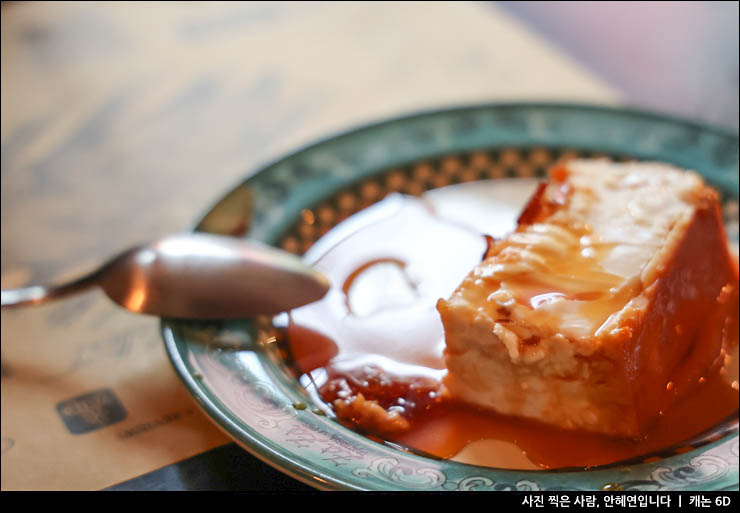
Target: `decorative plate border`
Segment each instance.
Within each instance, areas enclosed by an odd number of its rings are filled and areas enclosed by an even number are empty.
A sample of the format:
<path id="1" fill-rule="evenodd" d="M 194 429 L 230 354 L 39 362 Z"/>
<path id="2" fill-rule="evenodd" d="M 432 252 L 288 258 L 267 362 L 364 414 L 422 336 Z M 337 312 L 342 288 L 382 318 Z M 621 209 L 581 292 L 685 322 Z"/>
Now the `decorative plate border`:
<path id="1" fill-rule="evenodd" d="M 301 410 L 292 405 L 306 399 L 276 363 L 274 339 L 259 336 L 254 322 L 187 322 L 164 319 L 161 326 L 166 349 L 176 371 L 203 410 L 236 441 L 264 461 L 317 488 L 384 490 L 598 490 L 602 489 L 673 490 L 706 490 L 738 488 L 738 435 L 734 433 L 706 446 L 650 463 L 600 470 L 572 472 L 540 472 L 499 470 L 425 458 L 396 450 L 361 437 L 309 408 Z M 418 114 L 363 127 L 309 146 L 262 168 L 215 205 L 197 226 L 196 230 L 247 236 L 277 245 L 301 217 L 301 212 L 380 172 L 419 161 L 483 149 L 510 148 L 574 148 L 581 151 L 626 156 L 641 160 L 659 160 L 698 171 L 724 195 L 730 235 L 735 241 L 738 191 L 738 138 L 735 134 L 690 122 L 639 111 L 560 104 L 498 104 L 457 108 Z"/>

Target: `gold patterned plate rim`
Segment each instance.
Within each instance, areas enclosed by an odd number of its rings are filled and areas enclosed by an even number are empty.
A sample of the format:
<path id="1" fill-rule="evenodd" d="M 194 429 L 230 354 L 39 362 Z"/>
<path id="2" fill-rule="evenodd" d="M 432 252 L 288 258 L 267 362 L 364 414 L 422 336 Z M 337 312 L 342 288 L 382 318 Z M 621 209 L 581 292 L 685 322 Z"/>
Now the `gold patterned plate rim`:
<path id="1" fill-rule="evenodd" d="M 659 160 L 698 171 L 722 193 L 729 236 L 737 243 L 738 143 L 736 134 L 700 124 L 642 111 L 587 105 L 525 103 L 476 105 L 425 112 L 368 125 L 315 143 L 262 167 L 213 206 L 201 220 L 195 230 L 253 237 L 298 253 L 304 252 L 323 232 L 354 211 L 383 197 L 365 184 L 374 183 L 384 192 L 388 175 L 405 172 L 407 193 L 415 194 L 436 185 L 466 181 L 459 170 L 474 167 L 473 160 L 498 162 L 500 157 L 533 166 L 509 165 L 481 169 L 467 178 L 540 176 L 547 163 L 567 152 L 643 160 Z M 190 322 L 162 319 L 162 333 L 169 356 L 178 375 L 205 413 L 238 443 L 259 458 L 303 482 L 322 489 L 399 490 L 600 490 L 605 488 L 647 490 L 736 489 L 738 480 L 738 433 L 724 433 L 708 444 L 652 461 L 588 471 L 514 471 L 486 468 L 408 454 L 366 439 L 309 408 L 298 410 L 292 404 L 305 399 L 268 334 L 253 322 Z M 438 173 L 413 170 L 424 166 L 438 166 Z M 334 208 L 334 217 L 322 212 L 321 207 Z M 349 191 L 356 200 L 339 199 Z M 444 173 L 450 180 L 434 181 Z"/>

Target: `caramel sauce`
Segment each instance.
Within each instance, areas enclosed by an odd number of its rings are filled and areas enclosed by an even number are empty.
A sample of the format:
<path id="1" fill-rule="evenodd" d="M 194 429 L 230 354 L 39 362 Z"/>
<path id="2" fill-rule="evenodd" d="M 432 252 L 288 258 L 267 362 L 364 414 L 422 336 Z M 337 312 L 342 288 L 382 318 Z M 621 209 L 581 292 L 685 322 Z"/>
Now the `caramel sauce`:
<path id="1" fill-rule="evenodd" d="M 573 337 L 591 337 L 612 313 L 621 310 L 637 291 L 635 285 L 624 277 L 606 271 L 603 267 L 603 262 L 615 248 L 617 244 L 599 241 L 586 227 L 569 227 L 537 223 L 529 225 L 520 225 L 519 229 L 507 238 L 492 246 L 487 253 L 492 263 L 481 271 L 481 278 L 497 290 L 509 292 L 520 304 L 529 305 L 533 311 L 531 318 L 539 325 L 548 324 L 562 330 L 572 318 L 576 324 L 568 334 Z"/>
<path id="2" fill-rule="evenodd" d="M 643 440 L 639 441 L 611 438 L 602 435 L 562 430 L 528 420 L 497 415 L 452 402 L 444 402 L 412 420 L 410 430 L 394 438 L 395 442 L 418 449 L 441 458 L 452 458 L 468 444 L 477 440 L 491 439 L 508 441 L 519 447 L 531 462 L 543 469 L 586 468 L 629 460 L 682 444 L 694 436 L 727 419 L 737 411 L 738 394 L 716 373 L 663 416 Z"/>
<path id="3" fill-rule="evenodd" d="M 333 288 L 322 301 L 292 311 L 286 337 L 298 371 L 311 378 L 300 380 L 316 398 L 328 404 L 359 394 L 379 404 L 392 415 L 403 415 L 410 427 L 399 432 L 367 432 L 367 426 L 352 426 L 371 437 L 382 439 L 440 458 L 455 458 L 474 442 L 486 440 L 501 441 L 494 453 L 480 460 L 484 465 L 505 468 L 535 468 L 544 469 L 585 468 L 621 462 L 689 443 L 691 439 L 727 420 L 727 429 L 736 428 L 738 404 L 737 375 L 737 343 L 734 354 L 725 354 L 709 372 L 685 374 L 667 385 L 666 394 L 683 393 L 683 397 L 662 414 L 643 440 L 636 441 L 563 430 L 529 420 L 502 416 L 440 397 L 440 383 L 446 372 L 443 359 L 444 333 L 434 305 L 439 297 L 447 297 L 495 241 L 440 219 L 419 200 L 404 200 L 403 205 L 388 217 L 363 224 L 363 213 L 355 215 L 361 228 L 320 248 L 321 256 L 312 264 L 331 279 Z M 737 289 L 724 301 L 729 321 L 718 331 L 710 329 L 695 336 L 738 338 Z M 524 300 L 534 309 L 551 299 L 552 289 L 534 287 Z M 574 300 L 599 302 L 603 290 L 571 292 Z M 351 426 L 354 419 L 346 418 L 340 420 Z"/>

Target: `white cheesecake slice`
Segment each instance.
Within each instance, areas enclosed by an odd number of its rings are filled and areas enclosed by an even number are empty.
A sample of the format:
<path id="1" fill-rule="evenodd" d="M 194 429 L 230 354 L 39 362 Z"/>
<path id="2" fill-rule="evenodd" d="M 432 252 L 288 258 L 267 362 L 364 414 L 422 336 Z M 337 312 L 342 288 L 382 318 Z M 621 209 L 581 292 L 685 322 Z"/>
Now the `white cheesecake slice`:
<path id="1" fill-rule="evenodd" d="M 548 182 L 541 186 L 520 217 L 516 231 L 492 244 L 483 261 L 470 272 L 450 298 L 437 303 L 445 329 L 447 375 L 443 384 L 451 398 L 504 414 L 529 418 L 567 429 L 577 429 L 617 436 L 640 438 L 661 412 L 718 364 L 727 343 L 722 326 L 737 293 L 737 265 L 729 255 L 716 193 L 696 174 L 658 163 L 616 163 L 606 160 L 576 160 L 552 169 Z"/>

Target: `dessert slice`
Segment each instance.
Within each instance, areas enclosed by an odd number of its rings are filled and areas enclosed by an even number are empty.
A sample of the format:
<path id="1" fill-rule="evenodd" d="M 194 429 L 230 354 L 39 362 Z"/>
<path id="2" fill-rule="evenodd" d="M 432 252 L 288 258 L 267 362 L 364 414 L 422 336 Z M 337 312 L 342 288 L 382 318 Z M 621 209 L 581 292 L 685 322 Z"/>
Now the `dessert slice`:
<path id="1" fill-rule="evenodd" d="M 483 261 L 472 270 L 448 300 L 440 300 L 437 305 L 445 329 L 447 374 L 444 384 L 450 397 L 500 413 L 529 418 L 567 429 L 578 429 L 624 437 L 640 437 L 663 410 L 722 363 L 729 339 L 725 320 L 737 309 L 737 267 L 729 255 L 716 193 L 705 185 L 698 175 L 658 163 L 614 163 L 607 160 L 577 160 L 551 170 L 548 183 L 542 184 L 521 215 L 517 229 L 505 239 L 493 242 Z"/>

